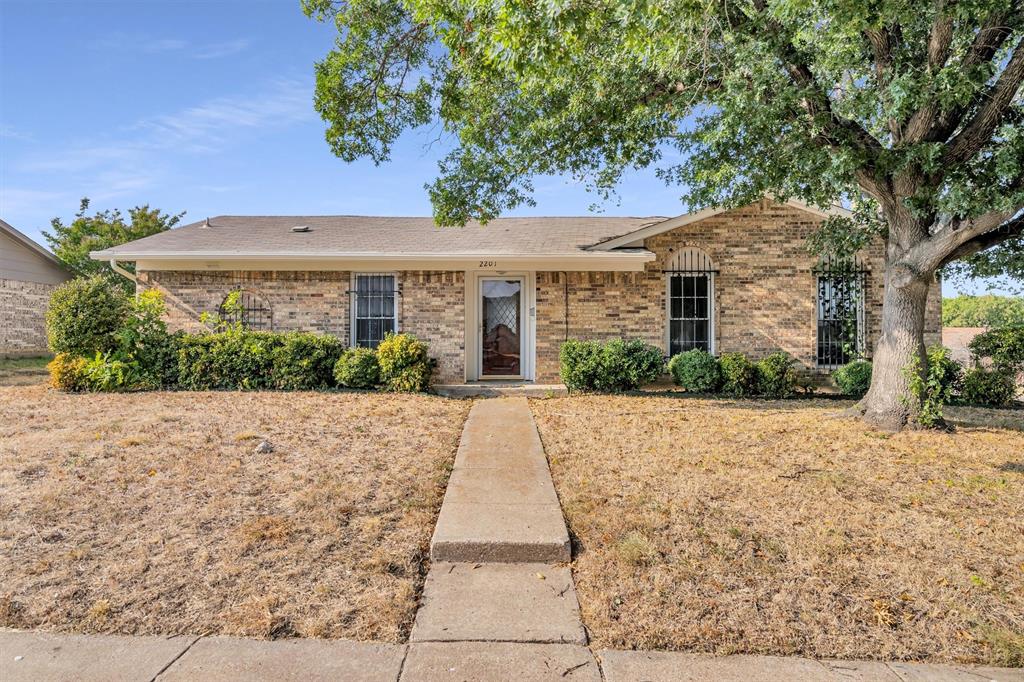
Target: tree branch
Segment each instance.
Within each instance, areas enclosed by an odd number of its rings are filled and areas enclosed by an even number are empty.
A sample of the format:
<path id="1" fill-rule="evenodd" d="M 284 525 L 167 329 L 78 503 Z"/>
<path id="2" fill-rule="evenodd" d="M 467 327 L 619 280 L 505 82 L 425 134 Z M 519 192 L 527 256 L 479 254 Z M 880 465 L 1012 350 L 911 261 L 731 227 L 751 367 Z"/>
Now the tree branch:
<path id="1" fill-rule="evenodd" d="M 958 165 L 972 158 L 988 141 L 1010 106 L 1024 79 L 1024 40 L 1018 42 L 1006 67 L 995 83 L 989 88 L 984 101 L 972 120 L 950 140 L 943 158 L 944 165 Z"/>
<path id="2" fill-rule="evenodd" d="M 1024 216 L 1020 216 L 1005 223 L 996 229 L 973 238 L 963 243 L 941 261 L 940 268 L 952 262 L 966 258 L 974 254 L 1024 234 Z"/>
<path id="3" fill-rule="evenodd" d="M 976 240 L 983 244 L 985 236 L 992 232 L 1000 230 L 1004 223 L 1012 224 L 1024 217 L 1018 215 L 1024 208 L 1023 204 L 1012 210 L 990 212 L 966 221 L 954 219 L 933 235 L 909 249 L 902 261 L 917 273 L 932 272 L 961 251 L 961 247 Z"/>
<path id="4" fill-rule="evenodd" d="M 958 66 L 961 71 L 969 71 L 991 60 L 1013 32 L 1013 27 L 1018 18 L 1018 1 L 1014 0 L 1006 11 L 992 13 L 980 28 L 973 42 Z M 921 140 L 932 141 L 946 140 L 953 131 L 967 107 L 957 107 L 940 113 L 930 122 L 930 130 L 921 136 Z"/>

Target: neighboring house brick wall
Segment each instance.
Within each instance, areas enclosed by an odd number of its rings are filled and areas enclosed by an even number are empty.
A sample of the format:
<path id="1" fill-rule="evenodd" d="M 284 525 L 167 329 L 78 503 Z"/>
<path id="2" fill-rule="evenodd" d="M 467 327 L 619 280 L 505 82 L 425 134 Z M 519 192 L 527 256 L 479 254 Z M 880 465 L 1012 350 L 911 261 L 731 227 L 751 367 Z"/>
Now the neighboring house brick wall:
<path id="1" fill-rule="evenodd" d="M 164 293 L 170 328 L 195 332 L 205 330 L 199 318 L 204 312 L 215 313 L 228 293 L 238 287 L 262 296 L 272 310 L 273 328 L 278 331 L 302 330 L 331 334 L 350 342 L 350 299 L 351 273 L 334 271 L 141 271 L 139 275 L 139 289 L 156 288 Z M 399 272 L 399 328 L 415 334 L 429 343 L 431 356 L 438 359 L 437 381 L 460 382 L 464 379 L 464 285 L 462 272 Z"/>
<path id="2" fill-rule="evenodd" d="M 51 293 L 59 285 L 51 283 L 33 282 L 9 279 L 0 279 L 0 357 L 13 357 L 43 355 L 49 353 L 46 334 L 45 315 Z"/>

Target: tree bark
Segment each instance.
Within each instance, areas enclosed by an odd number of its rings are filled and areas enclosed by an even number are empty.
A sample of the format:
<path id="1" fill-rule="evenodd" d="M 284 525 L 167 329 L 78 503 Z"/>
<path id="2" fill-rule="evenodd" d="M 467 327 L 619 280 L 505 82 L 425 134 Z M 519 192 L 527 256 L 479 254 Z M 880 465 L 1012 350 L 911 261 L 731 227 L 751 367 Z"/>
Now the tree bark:
<path id="1" fill-rule="evenodd" d="M 912 406 L 908 380 L 905 370 L 917 356 L 921 361 L 921 367 L 925 366 L 926 358 L 923 338 L 926 303 L 931 276 L 916 276 L 907 280 L 898 266 L 894 267 L 887 262 L 885 279 L 880 336 L 873 355 L 872 381 L 868 392 L 860 405 L 865 421 L 878 428 L 897 432 L 906 426 L 911 417 Z"/>

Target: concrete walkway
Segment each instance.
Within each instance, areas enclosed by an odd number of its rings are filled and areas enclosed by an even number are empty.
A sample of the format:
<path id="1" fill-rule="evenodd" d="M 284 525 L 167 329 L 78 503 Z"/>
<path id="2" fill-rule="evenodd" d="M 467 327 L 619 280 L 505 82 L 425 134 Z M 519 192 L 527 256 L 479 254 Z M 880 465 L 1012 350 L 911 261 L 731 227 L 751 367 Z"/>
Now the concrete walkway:
<path id="1" fill-rule="evenodd" d="M 478 401 L 468 417 L 431 545 L 432 564 L 408 645 L 312 640 L 261 641 L 218 637 L 119 637 L 0 631 L 0 681 L 41 680 L 121 681 L 188 680 L 388 680 L 398 682 L 491 680 L 600 682 L 681 681 L 752 682 L 782 680 L 793 682 L 983 682 L 1024 682 L 1024 670 L 748 656 L 719 657 L 680 653 L 592 650 L 588 646 L 568 561 L 570 557 L 569 538 L 532 415 L 524 397 Z"/>

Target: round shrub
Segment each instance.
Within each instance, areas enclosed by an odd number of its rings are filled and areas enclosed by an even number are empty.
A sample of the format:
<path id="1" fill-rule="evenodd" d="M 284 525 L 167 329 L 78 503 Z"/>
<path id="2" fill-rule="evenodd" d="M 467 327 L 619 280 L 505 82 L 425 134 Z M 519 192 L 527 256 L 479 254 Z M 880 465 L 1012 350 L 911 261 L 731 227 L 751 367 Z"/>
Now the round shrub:
<path id="1" fill-rule="evenodd" d="M 92 358 L 97 353 L 104 353 L 114 350 L 118 345 L 117 335 L 129 314 L 130 300 L 123 290 L 114 287 L 104 277 L 94 277 L 73 279 L 57 287 L 51 295 L 46 316 L 48 342 L 52 352 Z"/>
<path id="2" fill-rule="evenodd" d="M 990 370 L 980 367 L 976 367 L 967 371 L 962 377 L 960 397 L 962 401 L 968 404 L 999 407 L 1009 404 L 1013 399 L 1016 391 L 1016 387 L 1012 377 L 1004 371 L 996 370 Z"/>
<path id="3" fill-rule="evenodd" d="M 87 386 L 87 381 L 84 370 L 87 362 L 84 358 L 64 353 L 58 353 L 48 365 L 51 385 L 56 389 L 67 392 L 76 392 L 86 390 Z"/>
<path id="4" fill-rule="evenodd" d="M 722 391 L 729 395 L 740 397 L 754 395 L 757 389 L 757 370 L 753 363 L 742 353 L 726 353 L 721 355 L 719 362 L 721 374 Z"/>
<path id="5" fill-rule="evenodd" d="M 870 386 L 872 374 L 872 365 L 870 361 L 862 359 L 857 359 L 843 366 L 833 372 L 832 377 L 842 394 L 859 397 L 865 395 Z"/>
<path id="6" fill-rule="evenodd" d="M 615 339 L 607 342 L 570 340 L 563 343 L 560 352 L 560 377 L 570 391 L 598 391 L 619 392 L 633 389 L 656 380 L 663 370 L 664 362 L 661 350 L 640 340 L 626 341 Z"/>
<path id="7" fill-rule="evenodd" d="M 275 388 L 290 390 L 321 390 L 334 386 L 334 367 L 342 351 L 342 345 L 339 339 L 333 336 L 302 332 L 290 332 L 281 335 L 282 341 L 273 351 L 272 383 Z"/>
<path id="8" fill-rule="evenodd" d="M 376 352 L 368 348 L 350 348 L 343 352 L 334 367 L 334 376 L 338 384 L 347 388 L 368 389 L 375 387 L 380 381 L 380 368 Z"/>
<path id="9" fill-rule="evenodd" d="M 660 349 L 637 339 L 626 341 L 614 339 L 604 343 L 602 350 L 602 380 L 598 390 L 617 392 L 632 390 L 657 380 L 664 370 L 664 356 Z"/>
<path id="10" fill-rule="evenodd" d="M 994 367 L 1011 375 L 1024 374 L 1024 325 L 992 329 L 984 332 L 974 337 L 967 345 L 976 359 L 990 359 Z"/>
<path id="11" fill-rule="evenodd" d="M 703 349 L 693 349 L 673 356 L 669 362 L 668 369 L 675 383 L 689 392 L 712 392 L 718 389 L 721 379 L 721 372 L 718 359 Z"/>
<path id="12" fill-rule="evenodd" d="M 780 399 L 790 397 L 796 392 L 797 382 L 797 375 L 794 369 L 794 359 L 783 351 L 777 351 L 756 362 L 757 391 L 761 396 L 772 399 Z"/>
<path id="13" fill-rule="evenodd" d="M 429 389 L 435 363 L 428 355 L 428 345 L 411 334 L 395 334 L 389 333 L 378 346 L 377 353 L 380 370 L 380 380 L 385 390 L 403 392 L 421 392 Z"/>
<path id="14" fill-rule="evenodd" d="M 560 376 L 569 391 L 578 391 L 597 390 L 597 386 L 601 383 L 602 364 L 601 351 L 601 344 L 596 341 L 585 341 L 574 339 L 569 339 L 562 344 L 560 351 Z"/>

